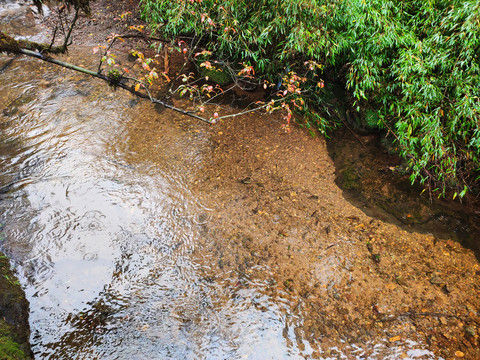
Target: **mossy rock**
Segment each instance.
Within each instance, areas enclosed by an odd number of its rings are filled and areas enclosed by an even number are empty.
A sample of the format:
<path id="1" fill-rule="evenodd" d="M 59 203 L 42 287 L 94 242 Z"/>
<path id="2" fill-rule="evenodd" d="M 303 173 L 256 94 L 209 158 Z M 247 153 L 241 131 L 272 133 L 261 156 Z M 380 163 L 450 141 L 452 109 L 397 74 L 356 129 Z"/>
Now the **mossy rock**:
<path id="1" fill-rule="evenodd" d="M 0 52 L 15 53 L 19 51 L 20 47 L 18 41 L 17 41 L 12 37 L 3 32 L 0 32 Z"/>
<path id="2" fill-rule="evenodd" d="M 0 252 L 0 360 L 32 359 L 29 341 L 30 331 L 28 319 L 29 309 L 29 304 L 21 287 L 17 278 L 14 274 L 10 267 L 9 260 L 4 254 Z"/>
<path id="3" fill-rule="evenodd" d="M 341 187 L 346 190 L 355 190 L 360 188 L 361 187 L 359 174 L 353 166 L 347 166 L 341 173 L 339 178 L 340 178 Z"/>
<path id="4" fill-rule="evenodd" d="M 14 340 L 15 336 L 13 327 L 8 325 L 4 320 L 0 320 L 0 359 L 5 360 L 18 360 L 31 359 L 31 357 L 26 355 L 24 350 L 21 345 Z"/>
<path id="5" fill-rule="evenodd" d="M 208 81 L 211 81 L 222 86 L 232 82 L 233 81 L 231 76 L 230 75 L 227 70 L 219 67 L 214 69 L 207 69 L 204 67 L 197 66 L 199 76 L 203 78 L 207 78 L 208 76 Z"/>

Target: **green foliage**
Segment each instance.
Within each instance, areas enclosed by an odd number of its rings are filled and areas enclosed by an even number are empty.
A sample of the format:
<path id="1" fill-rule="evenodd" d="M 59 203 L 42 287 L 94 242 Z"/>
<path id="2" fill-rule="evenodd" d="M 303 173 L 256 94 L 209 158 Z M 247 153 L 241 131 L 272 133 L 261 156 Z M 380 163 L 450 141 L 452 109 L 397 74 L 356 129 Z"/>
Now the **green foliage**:
<path id="1" fill-rule="evenodd" d="M 114 68 L 108 71 L 107 75 L 109 79 L 111 84 L 113 85 L 118 83 L 122 77 L 122 75 L 118 69 Z"/>
<path id="2" fill-rule="evenodd" d="M 381 120 L 376 111 L 370 109 L 366 111 L 364 116 L 365 120 L 365 127 L 372 129 L 379 128 L 377 129 L 381 129 L 383 128 L 383 124 Z"/>
<path id="3" fill-rule="evenodd" d="M 418 180 L 444 195 L 446 188 L 453 188 L 460 197 L 465 194 L 469 186 L 478 184 L 480 177 L 480 2 L 472 0 L 389 0 L 222 0 L 141 0 L 143 17 L 166 37 L 192 36 L 223 62 L 251 64 L 260 78 L 276 84 L 289 72 L 304 73 L 302 67 L 306 61 L 314 61 L 333 69 L 349 68 L 344 81 L 354 99 L 354 107 L 367 117 L 363 120 L 367 125 L 386 129 L 395 137 L 400 155 L 404 157 L 411 172 L 412 181 Z M 314 84 L 318 79 L 312 76 L 303 84 L 302 95 L 311 109 L 322 105 L 322 93 Z M 325 130 L 329 123 L 320 117 L 319 129 Z M 320 75 L 321 69 L 314 69 L 313 74 Z"/>
<path id="4" fill-rule="evenodd" d="M 227 69 L 218 68 L 214 68 L 208 69 L 204 67 L 199 67 L 199 74 L 202 78 L 206 78 L 215 83 L 221 85 L 225 85 L 231 82 L 232 78 L 227 70 Z"/>
<path id="5" fill-rule="evenodd" d="M 182 35 L 192 34 L 208 42 L 208 46 L 221 60 L 233 62 L 250 62 L 255 65 L 256 70 L 271 77 L 276 77 L 280 74 L 279 69 L 290 69 L 303 64 L 302 58 L 295 59 L 297 55 L 304 54 L 310 59 L 324 61 L 325 57 L 324 48 L 335 49 L 335 44 L 331 42 L 326 29 L 321 26 L 323 21 L 333 14 L 332 4 L 321 6 L 321 1 L 290 0 L 286 1 L 274 0 L 253 1 L 241 0 L 229 0 L 225 1 L 207 0 L 199 1 L 181 0 L 165 1 L 141 0 L 143 17 L 156 29 L 166 35 L 176 37 Z"/>
<path id="6" fill-rule="evenodd" d="M 357 100 L 357 105 L 368 103 L 373 104 L 379 118 L 391 127 L 396 136 L 400 153 L 407 161 L 412 172 L 411 181 L 418 179 L 423 183 L 434 178 L 443 194 L 448 186 L 462 190 L 467 185 L 474 183 L 479 170 L 480 132 L 480 104 L 479 100 L 480 80 L 479 56 L 480 32 L 480 10 L 478 1 L 420 1 L 372 1 L 368 6 L 359 1 L 358 6 L 352 8 L 352 18 L 356 19 L 355 25 L 346 29 L 347 45 L 356 51 L 350 52 L 343 48 L 344 60 L 352 63 L 346 82 Z"/>

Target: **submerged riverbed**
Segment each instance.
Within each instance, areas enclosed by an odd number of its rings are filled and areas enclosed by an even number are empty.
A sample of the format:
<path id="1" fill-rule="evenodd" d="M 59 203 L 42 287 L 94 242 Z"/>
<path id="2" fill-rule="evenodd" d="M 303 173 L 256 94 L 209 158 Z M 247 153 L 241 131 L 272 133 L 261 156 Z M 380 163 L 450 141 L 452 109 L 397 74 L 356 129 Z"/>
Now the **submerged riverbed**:
<path id="1" fill-rule="evenodd" d="M 88 77 L 19 57 L 0 74 L 0 215 L 5 237 L 0 248 L 11 257 L 31 305 L 32 348 L 37 359 L 366 359 L 447 359 L 462 355 L 470 360 L 480 355 L 478 347 L 480 268 L 473 251 L 450 239 L 412 232 L 370 217 L 344 199 L 324 140 L 297 129 L 285 135 L 276 117 L 252 114 L 210 126 L 165 110 L 157 112 L 153 106 Z M 88 47 L 76 47 L 68 55 L 70 62 L 80 58 L 85 67 L 97 65 Z M 26 10 L 29 27 L 28 37 L 41 28 Z M 97 18 L 106 18 L 105 3 L 94 11 Z M 10 30 L 19 30 L 11 16 L 5 26 Z M 12 58 L 1 55 L 0 68 Z"/>

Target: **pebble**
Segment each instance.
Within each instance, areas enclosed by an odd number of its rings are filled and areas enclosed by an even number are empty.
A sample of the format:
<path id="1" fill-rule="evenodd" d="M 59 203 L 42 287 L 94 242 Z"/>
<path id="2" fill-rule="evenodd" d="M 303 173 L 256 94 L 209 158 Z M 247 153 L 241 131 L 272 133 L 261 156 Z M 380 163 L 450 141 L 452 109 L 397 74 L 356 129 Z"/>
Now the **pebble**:
<path id="1" fill-rule="evenodd" d="M 430 283 L 435 285 L 439 285 L 444 283 L 444 281 L 438 276 L 434 275 L 430 280 Z"/>
<path id="2" fill-rule="evenodd" d="M 444 284 L 442 288 L 442 291 L 446 294 L 448 294 L 452 292 L 452 290 L 451 286 L 447 285 L 449 284 Z"/>
<path id="3" fill-rule="evenodd" d="M 469 326 L 465 328 L 465 332 L 469 335 L 473 337 L 477 336 L 476 335 L 476 330 L 473 326 Z"/>
<path id="4" fill-rule="evenodd" d="M 402 286 L 407 286 L 408 284 L 406 280 L 403 276 L 399 275 L 401 276 L 397 276 L 395 279 L 398 284 Z"/>

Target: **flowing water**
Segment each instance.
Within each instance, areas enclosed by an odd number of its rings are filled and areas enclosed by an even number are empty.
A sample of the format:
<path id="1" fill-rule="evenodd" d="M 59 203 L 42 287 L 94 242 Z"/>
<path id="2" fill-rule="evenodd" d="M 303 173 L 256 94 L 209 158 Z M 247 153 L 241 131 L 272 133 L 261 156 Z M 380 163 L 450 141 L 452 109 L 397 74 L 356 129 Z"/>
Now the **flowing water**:
<path id="1" fill-rule="evenodd" d="M 193 173 L 202 167 L 202 139 L 193 140 L 173 123 L 175 115 L 169 113 L 170 120 L 159 124 L 160 139 L 147 158 L 135 152 L 142 135 L 129 133 L 128 123 L 135 117 L 153 121 L 159 117 L 152 107 L 136 104 L 127 94 L 108 91 L 104 85 L 52 68 L 47 68 L 32 60 L 18 59 L 1 77 L 3 113 L 0 118 L 2 130 L 0 166 L 3 170 L 0 207 L 5 238 L 2 247 L 12 257 L 23 280 L 31 307 L 32 347 L 39 358 L 131 359 L 162 358 L 235 358 L 237 353 L 245 355 L 260 354 L 269 347 L 269 355 L 279 358 L 295 354 L 295 349 L 286 350 L 282 333 L 284 320 L 282 308 L 254 288 L 264 286 L 258 283 L 242 295 L 244 301 L 222 300 L 227 289 L 212 284 L 201 275 L 208 272 L 208 261 L 201 262 L 196 254 L 202 225 L 209 217 L 209 208 L 197 200 L 188 185 Z"/>
<path id="2" fill-rule="evenodd" d="M 0 213 L 4 239 L 0 245 L 16 266 L 31 307 L 32 346 L 36 357 L 43 359 L 103 359 L 268 358 L 297 358 L 301 352 L 296 345 L 288 345 L 285 337 L 286 305 L 265 295 L 262 289 L 267 285 L 258 281 L 240 291 L 235 284 L 214 284 L 206 274 L 210 274 L 208 255 L 201 253 L 201 232 L 211 213 L 208 204 L 200 202 L 190 188 L 191 180 L 202 165 L 202 148 L 209 143 L 198 133 L 194 138 L 175 124 L 180 115 L 163 113 L 161 123 L 153 107 L 140 103 L 125 93 L 111 91 L 103 83 L 28 59 L 0 56 L 0 112 L 1 137 L 0 142 Z M 35 23 L 31 10 L 14 2 L 4 4 L 2 15 L 8 28 L 18 30 L 23 25 Z M 146 152 L 142 150 L 144 137 L 129 126 L 136 120 L 155 123 L 159 135 Z M 28 37 L 41 30 L 25 26 L 24 33 Z"/>

